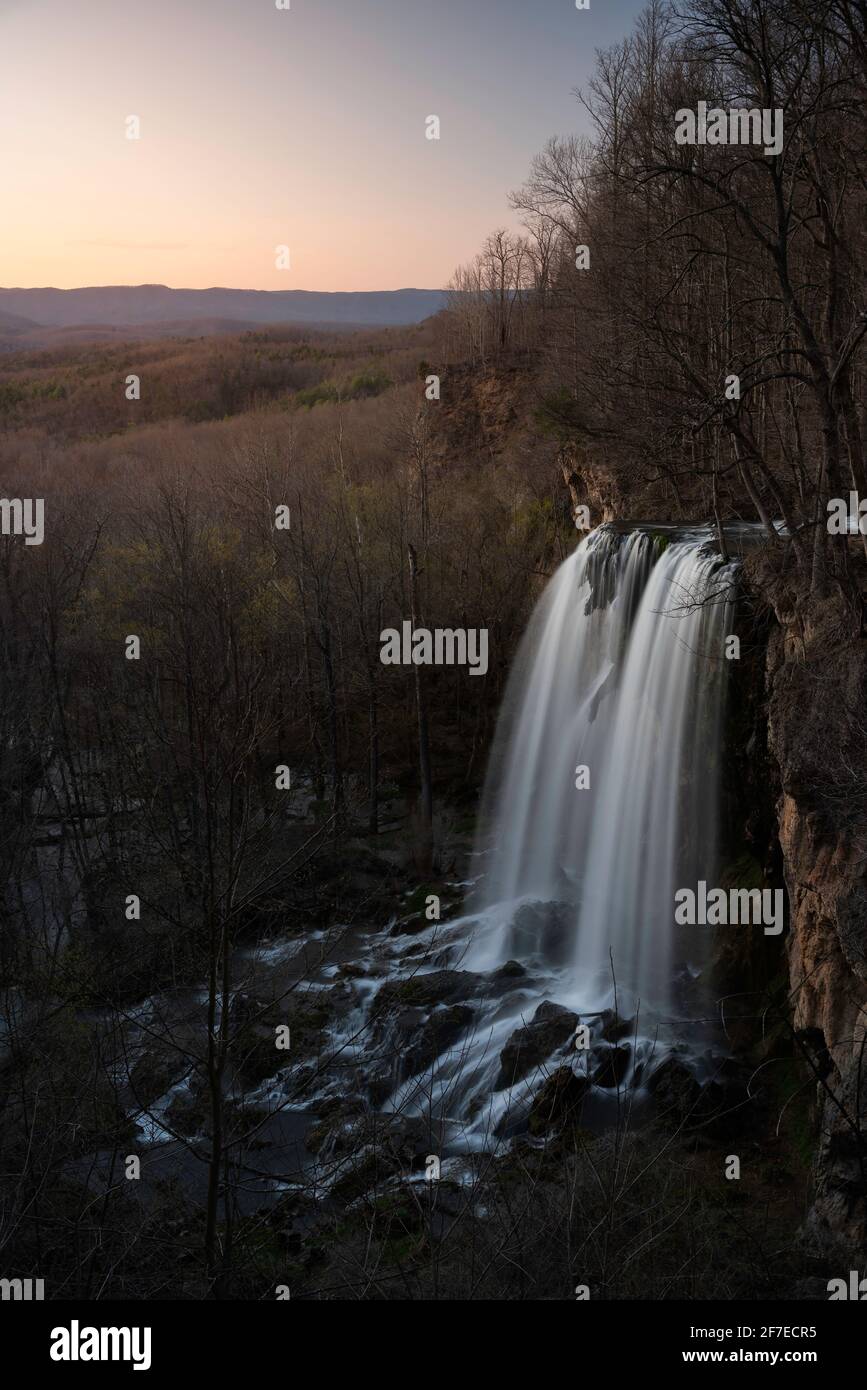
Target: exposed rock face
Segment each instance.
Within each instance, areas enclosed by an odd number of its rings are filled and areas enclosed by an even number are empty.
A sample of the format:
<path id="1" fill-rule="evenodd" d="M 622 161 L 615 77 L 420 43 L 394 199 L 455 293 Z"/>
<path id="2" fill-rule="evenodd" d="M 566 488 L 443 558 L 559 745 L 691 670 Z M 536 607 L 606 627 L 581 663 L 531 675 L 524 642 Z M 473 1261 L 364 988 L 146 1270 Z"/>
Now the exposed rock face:
<path id="1" fill-rule="evenodd" d="M 769 748 L 779 767 L 778 829 L 790 906 L 788 958 L 795 1028 L 821 1045 L 808 1049 L 817 1085 L 821 1131 L 816 1163 L 816 1190 L 808 1227 L 815 1240 L 837 1239 L 862 1248 L 867 1240 L 867 640 L 861 635 L 859 615 L 853 614 L 837 589 L 821 597 L 810 596 L 796 580 L 780 579 L 774 563 L 758 555 L 747 566 L 751 579 L 772 604 L 778 621 L 767 650 Z M 824 1055 L 834 1064 L 830 1069 L 815 1062 Z"/>
<path id="2" fill-rule="evenodd" d="M 590 450 L 574 444 L 563 450 L 560 461 L 562 475 L 570 494 L 573 510 L 582 505 L 588 505 L 593 524 L 615 520 L 622 516 L 646 514 L 635 499 L 625 497 L 614 469 L 607 468 L 599 456 L 598 445 L 590 462 Z"/>

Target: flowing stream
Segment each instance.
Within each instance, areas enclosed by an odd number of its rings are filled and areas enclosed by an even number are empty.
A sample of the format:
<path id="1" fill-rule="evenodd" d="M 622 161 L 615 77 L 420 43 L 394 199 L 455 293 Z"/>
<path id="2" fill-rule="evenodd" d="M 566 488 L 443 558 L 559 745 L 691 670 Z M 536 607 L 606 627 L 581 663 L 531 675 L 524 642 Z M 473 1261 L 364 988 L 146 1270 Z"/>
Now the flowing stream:
<path id="1" fill-rule="evenodd" d="M 395 1109 L 434 1104 L 478 1137 L 521 1109 L 520 1093 L 540 1084 L 538 1068 L 518 1086 L 503 1086 L 502 1050 L 515 1030 L 531 1023 L 542 999 L 572 1011 L 594 1031 L 594 1044 L 611 1047 L 611 1009 L 629 1028 L 628 1044 L 622 1044 L 616 1081 L 634 1085 L 672 1049 L 702 1056 L 704 1002 L 698 982 L 706 959 L 706 932 L 674 924 L 675 889 L 715 879 L 722 723 L 735 565 L 723 563 L 705 531 L 663 538 L 644 529 L 624 535 L 604 526 L 584 539 L 551 579 L 528 626 L 507 688 L 483 800 L 482 882 L 468 915 L 440 930 L 441 961 L 482 975 L 488 982 L 472 1032 L 421 1076 L 404 1081 L 391 1099 Z M 576 1072 L 599 1065 L 599 1050 L 565 1058 Z M 513 983 L 509 990 L 495 987 L 505 977 Z"/>
<path id="2" fill-rule="evenodd" d="M 249 1085 L 236 1081 L 233 1099 L 270 1113 L 264 1152 L 243 1156 L 251 1204 L 275 1197 L 307 1163 L 321 1193 L 342 1170 L 342 1150 L 331 1139 L 313 1162 L 302 1146 L 309 1122 L 334 1106 L 356 1105 L 343 1124 L 348 1134 L 360 1107 L 417 1123 L 431 1136 L 424 1146 L 462 1171 L 472 1152 L 489 1149 L 533 1123 L 532 1107 L 547 1079 L 578 1081 L 582 1125 L 606 1125 L 627 1096 L 630 1114 L 648 1101 L 656 1072 L 670 1057 L 700 1082 L 715 1075 L 719 1063 L 702 976 L 707 960 L 707 929 L 674 926 L 675 891 L 717 877 L 717 831 L 727 659 L 737 564 L 722 561 L 708 532 L 603 526 L 582 541 L 549 582 L 527 627 L 504 697 L 481 808 L 472 893 L 461 916 L 405 932 L 397 919 L 357 926 L 335 953 L 321 931 L 240 951 L 236 969 L 267 997 L 296 986 L 299 999 L 333 1001 L 322 1052 Z M 190 1077 L 180 1064 L 158 1080 L 165 1090 L 144 1108 L 131 1091 L 140 1139 L 156 1153 L 154 1175 L 177 1173 L 189 1184 L 202 1181 L 202 1171 L 171 1138 L 175 1124 L 200 1125 Z M 123 1089 L 136 1065 L 149 1063 L 148 1043 L 166 1029 L 195 1037 L 206 1007 L 205 993 L 168 991 L 130 1010 L 116 1083 Z M 54 836 L 39 853 L 57 854 Z M 114 1155 L 97 1156 L 107 1172 Z"/>

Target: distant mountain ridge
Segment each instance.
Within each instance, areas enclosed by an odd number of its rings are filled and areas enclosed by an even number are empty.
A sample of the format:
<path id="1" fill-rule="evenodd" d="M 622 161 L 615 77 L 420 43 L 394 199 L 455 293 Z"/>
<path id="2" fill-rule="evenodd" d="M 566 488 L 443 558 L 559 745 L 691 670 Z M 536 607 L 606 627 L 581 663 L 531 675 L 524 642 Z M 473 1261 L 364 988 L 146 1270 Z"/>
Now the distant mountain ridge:
<path id="1" fill-rule="evenodd" d="M 64 290 L 55 288 L 0 288 L 0 314 L 19 318 L 41 327 L 67 327 L 92 324 L 120 326 L 153 324 L 163 322 L 217 319 L 264 325 L 283 323 L 347 324 L 382 327 L 415 324 L 444 308 L 446 296 L 444 291 L 409 288 L 392 291 L 344 292 L 243 290 L 216 287 L 205 289 L 173 289 L 164 285 L 100 286 Z"/>
<path id="2" fill-rule="evenodd" d="M 25 331 L 37 326 L 33 320 L 27 319 L 15 314 L 0 310 L 0 332 L 10 332 Z"/>

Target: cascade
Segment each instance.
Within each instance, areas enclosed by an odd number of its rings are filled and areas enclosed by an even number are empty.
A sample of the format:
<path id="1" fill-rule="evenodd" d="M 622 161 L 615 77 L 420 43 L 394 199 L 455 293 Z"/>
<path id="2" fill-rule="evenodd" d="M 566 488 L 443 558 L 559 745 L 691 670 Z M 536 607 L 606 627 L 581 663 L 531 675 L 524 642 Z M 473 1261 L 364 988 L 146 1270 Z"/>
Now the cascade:
<path id="1" fill-rule="evenodd" d="M 676 891 L 716 877 L 719 783 L 726 669 L 726 638 L 732 627 L 735 565 L 721 560 L 706 530 L 662 536 L 644 527 L 627 533 L 605 525 L 586 537 L 556 571 L 534 611 L 516 657 L 505 694 L 483 795 L 478 860 L 485 868 L 465 916 L 436 929 L 437 962 L 476 974 L 473 1027 L 422 1073 L 401 1082 L 387 1107 L 411 1113 L 435 1112 L 455 1126 L 452 1143 L 473 1147 L 519 1123 L 541 1076 L 536 1065 L 505 1085 L 503 1059 L 546 1000 L 542 1016 L 563 1065 L 563 1014 L 588 1024 L 593 1040 L 584 1055 L 572 1052 L 572 1070 L 591 1079 L 611 1047 L 611 1009 L 623 1020 L 620 1083 L 634 1087 L 672 1051 L 689 1052 L 699 1075 L 708 1044 L 701 974 L 709 941 L 707 929 L 676 924 Z M 592 1087 L 591 1106 L 611 1094 L 611 1080 Z"/>
<path id="2" fill-rule="evenodd" d="M 725 684 L 725 641 L 732 619 L 732 573 L 701 534 L 660 545 L 660 538 L 637 529 L 625 537 L 604 526 L 585 539 L 557 571 L 533 614 L 507 688 L 483 802 L 493 846 L 480 900 L 482 927 L 466 955 L 467 968 L 488 969 L 511 957 L 565 969 L 565 1002 L 592 1009 L 610 1005 L 615 981 L 621 994 L 659 1008 L 670 1008 L 676 969 L 700 955 L 701 939 L 674 925 L 674 894 L 678 888 L 715 875 L 721 722 Z M 558 903 L 559 911 L 520 914 L 515 904 Z M 587 768 L 588 787 L 576 788 L 578 767 Z M 534 939 L 523 924 L 530 917 L 539 925 Z"/>

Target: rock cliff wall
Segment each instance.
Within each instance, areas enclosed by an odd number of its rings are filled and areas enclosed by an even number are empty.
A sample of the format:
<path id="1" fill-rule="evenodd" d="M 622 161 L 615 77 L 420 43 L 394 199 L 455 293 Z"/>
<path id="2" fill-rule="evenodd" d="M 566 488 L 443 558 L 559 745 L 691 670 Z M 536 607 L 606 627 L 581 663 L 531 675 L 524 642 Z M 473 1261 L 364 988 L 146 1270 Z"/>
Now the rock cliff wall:
<path id="1" fill-rule="evenodd" d="M 809 1235 L 820 1246 L 841 1241 L 861 1250 L 867 1243 L 867 645 L 859 619 L 837 588 L 817 598 L 796 575 L 787 573 L 783 553 L 755 555 L 746 565 L 748 582 L 771 605 L 775 618 L 767 648 L 768 748 L 779 770 L 778 831 L 790 908 L 787 952 L 792 1019 L 807 1069 L 807 1085 L 815 1084 L 820 1130 L 816 1154 L 814 1198 L 807 1225 Z"/>

